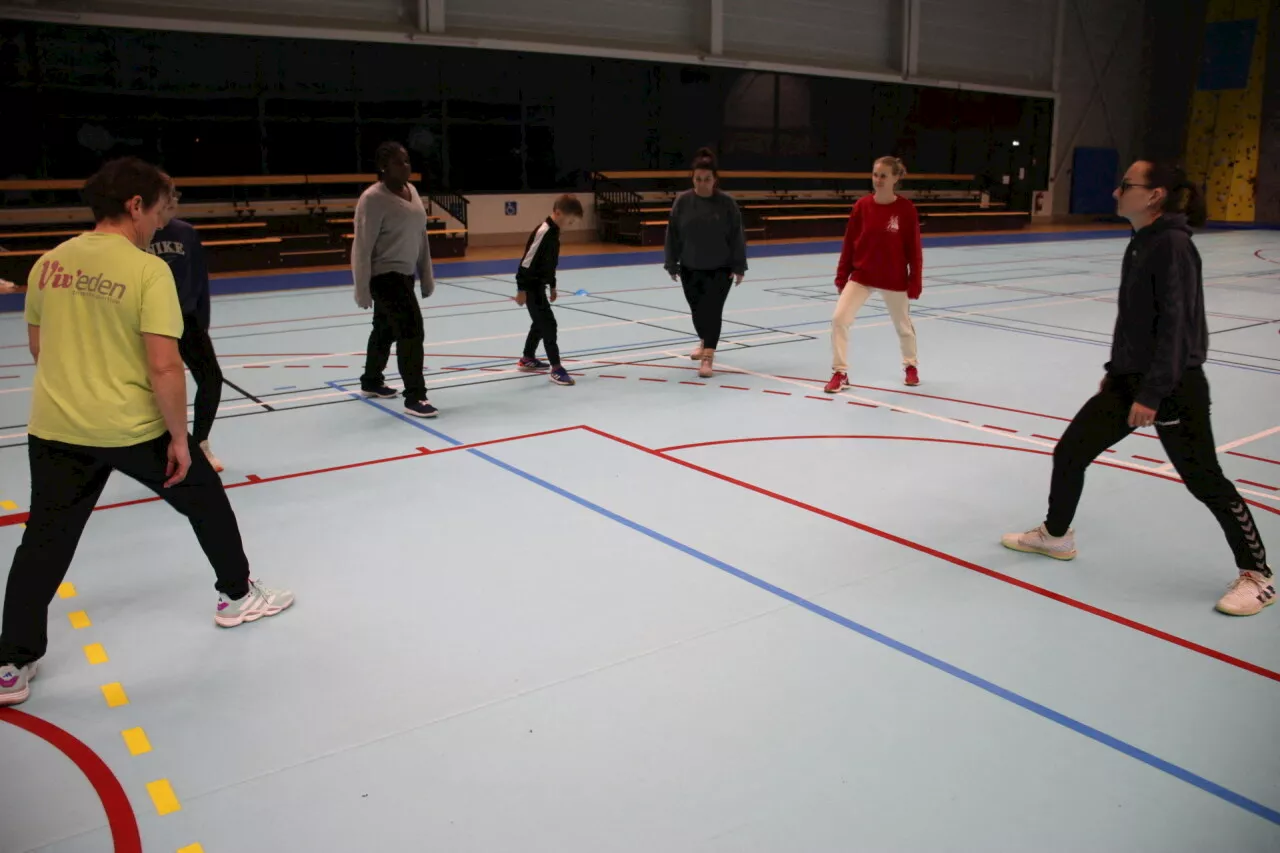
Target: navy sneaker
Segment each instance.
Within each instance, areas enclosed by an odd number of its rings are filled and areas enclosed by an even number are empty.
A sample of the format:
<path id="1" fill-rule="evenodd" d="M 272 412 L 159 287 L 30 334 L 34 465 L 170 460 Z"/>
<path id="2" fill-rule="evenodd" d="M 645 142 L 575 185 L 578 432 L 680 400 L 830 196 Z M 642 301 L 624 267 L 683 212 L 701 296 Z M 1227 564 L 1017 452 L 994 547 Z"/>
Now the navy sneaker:
<path id="1" fill-rule="evenodd" d="M 404 406 L 405 413 L 412 416 L 423 418 L 432 418 L 436 417 L 438 413 L 437 409 L 426 400 L 418 401 L 414 401 L 406 400 Z"/>
<path id="2" fill-rule="evenodd" d="M 549 365 L 535 358 L 522 357 L 517 365 L 517 369 L 522 372 L 534 372 L 546 370 Z"/>
<path id="3" fill-rule="evenodd" d="M 380 387 L 374 388 L 369 388 L 361 387 L 361 393 L 366 397 L 372 397 L 386 399 L 395 398 L 399 394 L 396 390 L 383 383 Z"/>
<path id="4" fill-rule="evenodd" d="M 555 365 L 550 372 L 550 381 L 556 384 L 564 386 L 571 386 L 575 384 L 575 380 L 572 378 L 564 367 L 560 365 Z"/>

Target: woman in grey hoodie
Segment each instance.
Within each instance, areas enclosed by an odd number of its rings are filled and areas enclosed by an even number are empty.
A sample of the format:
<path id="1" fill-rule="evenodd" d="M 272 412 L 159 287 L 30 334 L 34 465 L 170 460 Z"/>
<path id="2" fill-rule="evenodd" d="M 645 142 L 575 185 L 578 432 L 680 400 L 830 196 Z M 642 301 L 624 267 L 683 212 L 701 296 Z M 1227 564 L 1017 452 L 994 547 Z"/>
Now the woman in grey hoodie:
<path id="1" fill-rule="evenodd" d="M 715 156 L 708 148 L 701 148 L 692 165 L 693 189 L 682 192 L 673 202 L 665 238 L 665 269 L 673 279 L 681 281 L 700 342 L 691 357 L 700 362 L 699 377 L 712 377 L 714 357 L 721 333 L 723 309 L 731 286 L 742 283 L 747 267 L 744 230 L 741 213 L 735 199 L 719 190 Z"/>
<path id="2" fill-rule="evenodd" d="M 373 327 L 368 341 L 365 370 L 360 385 L 365 396 L 393 398 L 398 392 L 386 385 L 383 372 L 389 360 L 391 345 L 396 344 L 398 366 L 404 386 L 404 413 L 417 417 L 434 418 L 438 411 L 428 402 L 424 373 L 424 328 L 421 310 L 413 291 L 416 277 L 420 280 L 422 298 L 430 297 L 435 288 L 426 228 L 427 216 L 422 200 L 410 180 L 412 173 L 408 152 L 397 142 L 383 142 L 375 156 L 380 180 L 361 194 L 354 216 L 354 242 L 351 254 L 356 303 L 363 309 L 374 308 Z"/>

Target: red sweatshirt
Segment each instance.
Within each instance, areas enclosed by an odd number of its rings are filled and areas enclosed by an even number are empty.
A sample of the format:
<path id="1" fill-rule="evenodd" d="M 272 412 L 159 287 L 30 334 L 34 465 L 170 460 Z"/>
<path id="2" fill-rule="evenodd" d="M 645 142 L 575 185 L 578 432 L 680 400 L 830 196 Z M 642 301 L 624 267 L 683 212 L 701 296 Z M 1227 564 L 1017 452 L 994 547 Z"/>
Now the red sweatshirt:
<path id="1" fill-rule="evenodd" d="M 867 287 L 907 293 L 910 299 L 918 299 L 922 290 L 922 249 L 917 211 L 909 200 L 900 196 L 890 205 L 878 204 L 870 194 L 856 201 L 849 218 L 837 270 L 835 284 L 840 291 L 850 278 Z"/>

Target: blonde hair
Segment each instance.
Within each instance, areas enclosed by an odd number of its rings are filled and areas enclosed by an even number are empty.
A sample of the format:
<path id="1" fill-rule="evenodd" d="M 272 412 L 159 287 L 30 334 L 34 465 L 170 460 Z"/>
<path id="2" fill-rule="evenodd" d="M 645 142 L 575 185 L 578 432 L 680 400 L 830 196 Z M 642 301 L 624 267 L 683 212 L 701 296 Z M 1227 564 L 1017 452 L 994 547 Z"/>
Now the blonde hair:
<path id="1" fill-rule="evenodd" d="M 882 164 L 888 164 L 896 177 L 900 180 L 904 179 L 907 175 L 907 169 L 900 158 L 889 156 L 885 156 L 877 159 L 874 165 L 878 166 Z"/>

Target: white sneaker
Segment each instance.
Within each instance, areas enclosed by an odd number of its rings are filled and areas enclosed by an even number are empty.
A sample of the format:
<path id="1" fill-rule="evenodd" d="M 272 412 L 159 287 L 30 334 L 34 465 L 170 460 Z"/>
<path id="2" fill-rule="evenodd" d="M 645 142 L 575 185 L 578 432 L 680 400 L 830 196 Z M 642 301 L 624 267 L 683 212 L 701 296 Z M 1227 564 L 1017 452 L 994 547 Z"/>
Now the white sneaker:
<path id="1" fill-rule="evenodd" d="M 1217 602 L 1216 609 L 1222 613 L 1238 616 L 1256 615 L 1265 607 L 1274 603 L 1276 594 L 1274 580 L 1254 571 L 1244 571 L 1232 582 L 1226 594 Z"/>
<path id="2" fill-rule="evenodd" d="M 0 707 L 20 704 L 26 701 L 30 694 L 29 682 L 35 678 L 37 667 L 37 661 L 20 667 L 12 665 L 0 666 Z"/>
<path id="3" fill-rule="evenodd" d="M 1043 524 L 1037 528 L 1024 533 L 1008 534 L 1002 537 L 1002 544 L 1007 548 L 1021 552 L 1039 554 L 1063 561 L 1076 559 L 1077 554 L 1074 531 L 1069 529 L 1063 537 L 1050 536 Z"/>
<path id="4" fill-rule="evenodd" d="M 215 614 L 215 623 L 220 627 L 228 628 L 276 615 L 294 604 L 294 595 L 292 591 L 266 588 L 251 579 L 249 592 L 242 598 L 234 600 L 220 593 Z"/>
<path id="5" fill-rule="evenodd" d="M 209 441 L 205 440 L 199 445 L 204 454 L 216 472 L 220 473 L 224 471 L 223 465 L 213 453 L 210 448 Z"/>

